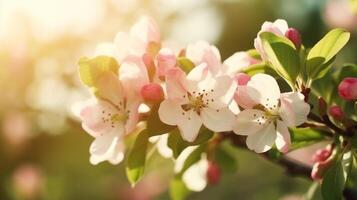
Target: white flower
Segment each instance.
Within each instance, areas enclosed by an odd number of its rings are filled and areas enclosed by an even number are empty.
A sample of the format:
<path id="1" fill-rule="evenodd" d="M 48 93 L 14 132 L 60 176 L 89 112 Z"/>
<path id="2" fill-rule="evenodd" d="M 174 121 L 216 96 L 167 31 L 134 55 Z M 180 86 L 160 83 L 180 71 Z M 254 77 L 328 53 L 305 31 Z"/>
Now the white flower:
<path id="1" fill-rule="evenodd" d="M 254 103 L 255 106 L 244 110 L 237 115 L 236 123 L 233 130 L 236 134 L 248 136 L 246 141 L 248 148 L 258 153 L 260 153 L 270 150 L 275 143 L 278 149 L 283 152 L 287 152 L 291 142 L 288 127 L 294 127 L 299 125 L 306 121 L 310 108 L 308 104 L 304 101 L 304 97 L 301 93 L 295 92 L 281 93 L 278 84 L 274 78 L 265 74 L 257 74 L 248 82 L 246 90 L 247 94 Z"/>
<path id="2" fill-rule="evenodd" d="M 228 131 L 232 130 L 232 124 L 234 121 L 234 114 L 227 108 L 233 97 L 236 87 L 235 82 L 228 76 L 213 76 L 206 66 L 206 64 L 201 64 L 193 69 L 186 77 L 185 73 L 179 68 L 175 68 L 168 71 L 166 78 L 166 86 L 167 98 L 160 104 L 159 113 L 160 120 L 165 123 L 171 125 L 177 125 L 183 138 L 184 139 L 191 142 L 194 141 L 197 136 L 202 125 L 211 130 L 217 132 Z"/>

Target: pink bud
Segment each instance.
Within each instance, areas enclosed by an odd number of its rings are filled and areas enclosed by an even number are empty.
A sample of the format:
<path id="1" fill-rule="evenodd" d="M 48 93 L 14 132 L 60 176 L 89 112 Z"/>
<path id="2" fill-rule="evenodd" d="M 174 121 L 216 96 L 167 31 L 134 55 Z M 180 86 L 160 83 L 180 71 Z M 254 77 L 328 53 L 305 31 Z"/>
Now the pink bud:
<path id="1" fill-rule="evenodd" d="M 331 145 L 330 145 L 325 148 L 317 150 L 314 154 L 312 158 L 313 162 L 322 162 L 328 159 L 328 157 L 332 154 L 332 150 Z"/>
<path id="2" fill-rule="evenodd" d="M 215 163 L 211 161 L 210 161 L 208 165 L 208 168 L 206 174 L 208 183 L 213 185 L 218 183 L 220 179 L 221 175 L 220 169 L 219 166 Z"/>
<path id="3" fill-rule="evenodd" d="M 301 38 L 300 34 L 297 30 L 293 28 L 289 28 L 285 33 L 285 35 L 288 39 L 292 41 L 297 49 L 300 49 L 301 45 Z"/>
<path id="4" fill-rule="evenodd" d="M 340 97 L 344 98 L 346 100 L 356 100 L 357 98 L 357 78 L 349 77 L 347 77 L 339 84 L 338 89 Z"/>
<path id="5" fill-rule="evenodd" d="M 238 85 L 242 86 L 243 85 L 247 85 L 248 81 L 250 80 L 250 76 L 246 75 L 248 74 L 243 73 L 239 73 L 235 75 L 235 79 Z"/>
<path id="6" fill-rule="evenodd" d="M 151 83 L 144 85 L 141 89 L 141 95 L 145 101 L 149 103 L 153 103 L 153 104 L 161 102 L 164 98 L 164 93 L 162 88 L 159 84 L 155 83 Z"/>
<path id="7" fill-rule="evenodd" d="M 157 61 L 158 73 L 159 76 L 165 76 L 166 74 L 167 69 L 168 69 L 172 68 L 176 66 L 176 57 L 174 53 L 171 49 L 164 48 L 160 50 L 156 58 Z"/>
<path id="8" fill-rule="evenodd" d="M 336 105 L 332 105 L 334 106 L 331 106 L 329 110 L 329 114 L 335 119 L 340 121 L 341 120 L 344 118 L 344 113 L 342 109 L 340 109 L 342 108 Z"/>
<path id="9" fill-rule="evenodd" d="M 334 160 L 332 155 L 332 151 L 333 149 L 331 145 L 328 145 L 326 148 L 317 150 L 313 156 L 313 160 L 315 163 L 313 166 L 311 173 L 311 178 L 314 180 L 321 180 L 324 174 L 329 168 L 333 162 Z"/>

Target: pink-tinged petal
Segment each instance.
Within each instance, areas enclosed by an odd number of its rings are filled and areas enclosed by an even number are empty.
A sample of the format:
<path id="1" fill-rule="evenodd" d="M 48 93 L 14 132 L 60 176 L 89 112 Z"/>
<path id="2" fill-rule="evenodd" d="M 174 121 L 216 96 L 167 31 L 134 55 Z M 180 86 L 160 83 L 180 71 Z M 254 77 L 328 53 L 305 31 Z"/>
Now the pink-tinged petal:
<path id="1" fill-rule="evenodd" d="M 239 86 L 246 86 L 247 84 L 250 80 L 250 76 L 244 73 L 237 73 L 236 75 L 235 73 L 234 79 Z"/>
<path id="2" fill-rule="evenodd" d="M 257 153 L 262 153 L 267 151 L 271 149 L 274 144 L 275 141 L 277 136 L 275 128 L 273 124 L 267 124 L 264 128 L 260 130 L 260 131 L 253 134 L 249 134 L 247 138 L 246 143 L 248 148 L 255 151 Z"/>
<path id="3" fill-rule="evenodd" d="M 138 125 L 139 117 L 139 109 L 140 103 L 141 102 L 137 101 L 134 102 L 128 101 L 126 105 L 126 113 L 128 114 L 128 118 L 125 123 L 125 133 L 128 134 L 132 133 L 132 132 L 136 127 L 137 123 Z"/>
<path id="4" fill-rule="evenodd" d="M 237 86 L 236 82 L 230 77 L 228 76 L 220 76 L 213 79 L 207 83 L 203 85 L 206 89 L 207 92 L 208 90 L 208 95 L 204 97 L 207 99 L 210 101 L 209 107 L 216 108 L 220 108 L 228 106 L 232 100 L 236 90 Z M 213 87 L 209 87 L 209 84 L 213 84 Z M 213 99 L 214 101 L 211 100 Z"/>
<path id="5" fill-rule="evenodd" d="M 244 52 L 237 52 L 225 60 L 223 64 L 224 68 L 225 74 L 232 76 L 233 76 L 239 72 L 245 67 L 258 63 L 258 60 L 255 59 L 250 56 L 249 55 L 248 53 Z"/>
<path id="6" fill-rule="evenodd" d="M 171 49 L 166 48 L 162 48 L 159 52 L 156 58 L 157 62 L 157 66 L 158 76 L 165 76 L 167 70 L 175 67 L 177 62 L 176 57 L 174 53 Z"/>
<path id="7" fill-rule="evenodd" d="M 120 106 L 120 104 L 124 103 L 124 91 L 120 82 L 118 78 L 114 73 L 108 72 L 100 76 L 97 81 L 97 85 L 98 93 L 100 97 L 114 104 L 115 105 Z"/>
<path id="8" fill-rule="evenodd" d="M 179 120 L 179 114 L 180 116 L 182 112 L 181 111 L 180 105 L 176 104 L 174 101 L 168 100 L 163 100 L 165 101 L 161 102 L 158 112 L 160 120 L 164 123 L 168 124 L 169 125 L 177 125 Z"/>
<path id="9" fill-rule="evenodd" d="M 205 79 L 208 74 L 209 74 L 209 69 L 208 71 L 207 64 L 205 63 L 203 63 L 196 66 L 196 67 L 191 70 L 187 76 L 187 79 L 193 82 L 199 82 Z"/>
<path id="10" fill-rule="evenodd" d="M 122 139 L 120 135 L 121 135 L 123 130 L 118 129 L 116 130 L 108 133 L 101 136 L 98 136 L 93 142 L 90 147 L 90 153 L 91 155 L 90 160 L 91 164 L 96 165 L 101 162 L 105 161 L 109 161 L 112 164 L 117 164 L 121 162 L 123 160 L 124 156 L 124 144 L 122 143 Z"/>
<path id="11" fill-rule="evenodd" d="M 186 49 L 186 57 L 193 61 L 196 65 L 198 65 L 202 63 L 206 63 L 209 69 L 215 74 L 220 69 L 221 65 L 221 57 L 218 49 L 214 46 L 205 41 L 198 41 L 198 42 L 191 44 L 188 45 Z"/>
<path id="12" fill-rule="evenodd" d="M 117 53 L 116 57 L 119 63 L 123 62 L 123 61 L 126 57 L 130 55 L 137 56 L 141 56 L 145 53 L 146 49 L 146 47 L 144 43 L 132 37 L 128 34 L 124 32 L 118 32 L 114 40 L 114 44 L 116 45 L 117 49 Z"/>
<path id="13" fill-rule="evenodd" d="M 289 150 L 289 146 L 290 148 L 291 142 L 290 133 L 287 126 L 282 121 L 278 120 L 277 123 L 277 137 L 275 141 L 276 146 L 280 152 L 287 153 Z"/>
<path id="14" fill-rule="evenodd" d="M 134 24 L 130 31 L 130 34 L 132 37 L 140 39 L 142 41 L 147 44 L 151 42 L 161 43 L 160 42 L 160 32 L 158 26 L 155 21 L 155 20 L 147 16 L 146 16 L 139 18 L 139 21 Z"/>
<path id="15" fill-rule="evenodd" d="M 167 95 L 170 100 L 173 100 L 179 102 L 187 101 L 187 97 L 186 80 L 186 76 L 184 72 L 179 68 L 172 68 L 167 71 L 166 78 L 166 89 Z"/>
<path id="16" fill-rule="evenodd" d="M 264 116 L 264 112 L 259 110 L 253 109 L 246 109 L 242 111 L 236 116 L 236 122 L 234 123 L 233 130 L 236 134 L 241 135 L 250 135 L 262 131 L 265 125 L 265 120 L 261 118 Z"/>
<path id="17" fill-rule="evenodd" d="M 268 109 L 273 110 L 277 109 L 280 96 L 280 90 L 278 85 L 276 81 L 272 76 L 264 74 L 255 74 L 248 83 L 247 85 L 248 89 L 248 93 L 251 99 L 254 101 L 259 103 Z"/>
<path id="18" fill-rule="evenodd" d="M 147 71 L 145 66 L 142 60 L 138 57 L 131 56 L 126 58 L 124 62 L 121 65 L 119 69 L 119 78 L 122 83 L 124 89 L 126 94 L 131 98 L 135 99 L 140 97 L 140 93 L 142 86 L 143 86 L 149 82 Z"/>
<path id="19" fill-rule="evenodd" d="M 115 114 L 118 112 L 115 107 L 110 104 L 106 102 L 101 100 L 97 101 L 89 100 L 91 101 L 86 102 L 82 108 L 79 114 L 79 116 L 82 121 L 82 126 L 86 132 L 87 132 L 94 137 L 96 137 L 99 135 L 109 132 L 116 127 L 120 126 L 122 125 L 118 123 L 120 122 L 115 122 L 115 126 L 113 129 L 112 125 L 111 116 Z"/>
<path id="20" fill-rule="evenodd" d="M 189 142 L 193 142 L 197 137 L 200 129 L 202 125 L 202 121 L 200 117 L 197 113 L 192 110 L 185 112 L 182 110 L 182 112 L 178 113 L 178 117 L 177 115 L 178 120 L 179 120 L 177 125 L 183 139 Z M 182 114 L 183 112 L 185 113 L 183 114 Z"/>
<path id="21" fill-rule="evenodd" d="M 259 104 L 253 100 L 249 95 L 247 86 L 239 86 L 238 84 L 237 90 L 234 96 L 234 100 L 236 101 L 238 105 L 244 108 L 252 108 L 256 105 Z"/>
<path id="22" fill-rule="evenodd" d="M 202 111 L 201 115 L 204 126 L 213 131 L 218 132 L 230 131 L 233 129 L 233 125 L 235 121 L 235 115 L 227 108 L 216 109 L 210 108 L 204 108 Z"/>
<path id="23" fill-rule="evenodd" d="M 279 110 L 279 114 L 284 122 L 285 123 L 286 123 L 288 127 L 292 127 L 297 126 L 303 123 L 307 120 L 307 116 L 310 110 L 310 106 L 304 101 L 304 97 L 305 96 L 300 93 L 296 92 L 288 92 L 290 93 L 285 93 L 281 94 L 281 105 Z"/>

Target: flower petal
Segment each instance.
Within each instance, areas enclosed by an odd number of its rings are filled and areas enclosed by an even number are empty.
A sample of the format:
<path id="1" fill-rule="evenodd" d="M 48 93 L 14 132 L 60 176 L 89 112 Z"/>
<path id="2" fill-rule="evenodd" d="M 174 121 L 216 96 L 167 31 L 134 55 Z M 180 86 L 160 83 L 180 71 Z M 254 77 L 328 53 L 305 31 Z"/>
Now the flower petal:
<path id="1" fill-rule="evenodd" d="M 276 146 L 278 149 L 280 151 L 284 153 L 288 152 L 290 144 L 291 144 L 290 133 L 287 126 L 282 121 L 278 120 L 277 123 L 277 136 L 275 142 Z"/>
<path id="2" fill-rule="evenodd" d="M 264 116 L 264 112 L 259 110 L 253 109 L 246 109 L 242 111 L 236 116 L 236 122 L 233 127 L 233 130 L 236 134 L 241 135 L 247 135 L 254 134 L 260 131 L 264 128 L 264 122 L 266 121 L 262 121 L 261 117 Z"/>
<path id="3" fill-rule="evenodd" d="M 237 103 L 240 106 L 247 109 L 248 108 L 252 108 L 256 105 L 258 104 L 258 103 L 251 99 L 251 98 L 248 93 L 248 89 L 247 86 L 242 86 L 238 85 L 237 90 L 234 96 L 234 99 Z"/>
<path id="4" fill-rule="evenodd" d="M 143 42 L 147 44 L 150 42 L 153 42 L 160 43 L 160 32 L 158 26 L 155 21 L 151 18 L 147 16 L 144 16 L 140 18 L 138 22 L 135 23 L 132 27 L 130 31 L 130 35 L 135 38 L 139 39 Z"/>
<path id="5" fill-rule="evenodd" d="M 283 120 L 287 125 L 287 126 L 292 127 L 297 126 L 303 123 L 307 120 L 307 116 L 310 110 L 310 106 L 304 101 L 304 97 L 305 96 L 300 93 L 296 92 L 288 92 L 290 93 L 285 93 L 281 94 L 281 106 L 279 110 L 279 114 Z"/>
<path id="6" fill-rule="evenodd" d="M 260 131 L 253 134 L 249 134 L 247 138 L 246 143 L 248 148 L 255 151 L 257 153 L 262 153 L 267 151 L 271 149 L 274 144 L 275 141 L 277 136 L 276 131 L 273 124 L 267 124 L 269 125 L 265 125 L 263 129 L 260 130 Z"/>
<path id="7" fill-rule="evenodd" d="M 280 90 L 278 85 L 276 81 L 272 76 L 264 74 L 255 74 L 247 84 L 248 90 L 247 92 L 252 100 L 259 103 L 264 106 L 268 109 L 273 110 L 277 109 L 278 104 L 280 96 Z"/>
<path id="8" fill-rule="evenodd" d="M 214 101 L 210 103 L 210 107 L 216 108 L 220 108 L 225 107 L 230 104 L 232 100 L 236 90 L 237 86 L 236 82 L 230 77 L 228 76 L 220 76 L 215 78 L 215 79 L 210 82 L 214 83 L 213 87 L 211 88 L 206 87 L 206 90 L 214 91 L 209 93 L 208 94 L 205 98 L 212 99 L 214 99 Z"/>
<path id="9" fill-rule="evenodd" d="M 118 106 L 122 103 L 124 103 L 124 91 L 120 82 L 118 78 L 114 73 L 108 72 L 100 76 L 97 81 L 97 87 L 100 97 Z"/>
<path id="10" fill-rule="evenodd" d="M 181 114 L 180 110 L 181 111 L 180 105 L 179 105 L 174 102 L 170 100 L 163 100 L 165 101 L 161 102 L 158 112 L 160 120 L 165 123 L 169 125 L 177 125 L 179 120 L 179 115 Z"/>
<path id="11" fill-rule="evenodd" d="M 116 129 L 118 130 L 113 130 L 112 132 L 101 135 L 103 136 L 98 136 L 93 142 L 90 147 L 90 154 L 91 152 L 90 162 L 94 165 L 107 160 L 108 161 L 112 164 L 117 164 L 121 162 L 123 160 L 124 156 L 124 144 L 122 143 L 120 135 L 123 133 L 123 129 Z"/>
<path id="12" fill-rule="evenodd" d="M 166 89 L 167 95 L 170 100 L 173 100 L 179 102 L 185 101 L 186 98 L 187 100 L 186 79 L 185 74 L 181 69 L 177 68 L 172 68 L 167 71 L 166 78 Z"/>
<path id="13" fill-rule="evenodd" d="M 198 42 L 191 44 L 188 45 L 186 49 L 186 57 L 188 58 L 197 65 L 204 63 L 206 63 L 209 69 L 213 74 L 217 73 L 221 66 L 221 57 L 219 51 L 214 45 L 210 45 L 208 42 L 204 41 L 198 41 Z"/>
<path id="14" fill-rule="evenodd" d="M 183 182 L 186 184 L 187 188 L 191 190 L 191 191 L 195 191 L 198 192 L 203 190 L 207 185 L 207 179 L 208 161 L 206 157 L 204 156 L 202 156 L 201 160 L 189 167 L 184 173 L 182 177 Z"/>
<path id="15" fill-rule="evenodd" d="M 200 129 L 202 125 L 202 121 L 198 114 L 192 110 L 186 111 L 185 113 L 183 109 L 181 114 L 181 111 L 177 117 L 178 119 L 179 120 L 177 125 L 183 139 L 189 142 L 193 142 L 197 137 Z"/>
<path id="16" fill-rule="evenodd" d="M 249 56 L 249 54 L 245 52 L 237 52 L 235 53 L 224 61 L 223 65 L 225 73 L 226 74 L 232 76 L 233 76 L 239 72 L 245 67 L 249 66 L 258 62 L 259 61 Z"/>
<path id="17" fill-rule="evenodd" d="M 233 129 L 233 125 L 235 121 L 235 115 L 227 108 L 216 109 L 210 108 L 205 108 L 204 110 L 203 108 L 201 115 L 203 122 L 204 125 L 209 129 L 216 132 L 230 131 Z"/>

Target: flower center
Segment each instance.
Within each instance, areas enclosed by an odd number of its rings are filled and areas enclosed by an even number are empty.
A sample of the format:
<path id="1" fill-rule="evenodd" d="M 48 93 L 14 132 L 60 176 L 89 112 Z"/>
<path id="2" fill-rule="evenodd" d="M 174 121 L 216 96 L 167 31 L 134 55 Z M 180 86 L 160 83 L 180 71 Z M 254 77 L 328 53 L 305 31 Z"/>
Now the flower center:
<path id="1" fill-rule="evenodd" d="M 181 105 L 182 109 L 187 112 L 188 111 L 192 109 L 195 112 L 199 115 L 201 114 L 201 110 L 209 105 L 210 102 L 214 102 L 214 100 L 213 98 L 209 98 L 209 92 L 206 92 L 205 88 L 202 92 L 199 92 L 193 91 L 191 95 L 191 93 L 187 93 L 187 97 L 189 101 L 189 103 Z M 214 92 L 213 88 L 210 92 Z M 184 95 L 183 97 L 185 98 L 186 96 Z"/>

